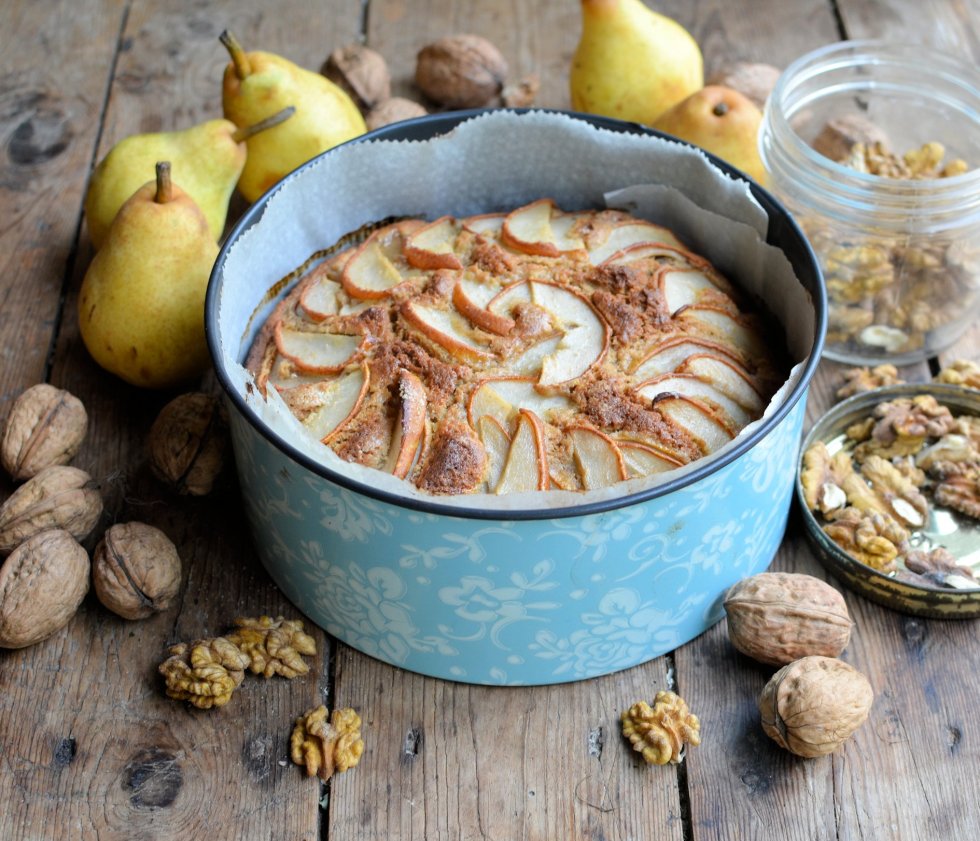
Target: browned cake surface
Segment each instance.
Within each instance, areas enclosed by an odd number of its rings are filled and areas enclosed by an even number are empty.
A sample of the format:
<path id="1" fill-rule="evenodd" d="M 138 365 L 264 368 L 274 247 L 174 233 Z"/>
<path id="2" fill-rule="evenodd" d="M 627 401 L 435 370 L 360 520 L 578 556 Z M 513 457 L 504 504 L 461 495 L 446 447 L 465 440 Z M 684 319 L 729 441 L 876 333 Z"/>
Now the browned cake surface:
<path id="1" fill-rule="evenodd" d="M 325 260 L 308 272 L 279 304 L 256 337 L 246 363 L 261 389 L 275 388 L 301 423 L 345 460 L 387 471 L 432 494 L 562 489 L 584 490 L 671 469 L 714 451 L 760 414 L 785 375 L 779 347 L 736 288 L 702 257 L 689 251 L 671 231 L 613 210 L 564 212 L 547 199 L 509 212 L 465 219 L 407 220 L 382 227 L 361 243 Z"/>

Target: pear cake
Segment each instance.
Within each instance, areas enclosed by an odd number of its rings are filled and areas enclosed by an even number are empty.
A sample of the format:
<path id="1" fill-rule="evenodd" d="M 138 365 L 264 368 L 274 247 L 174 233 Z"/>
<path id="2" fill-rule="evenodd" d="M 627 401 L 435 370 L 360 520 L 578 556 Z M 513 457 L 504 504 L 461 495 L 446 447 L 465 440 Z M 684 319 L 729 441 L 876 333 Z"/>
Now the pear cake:
<path id="1" fill-rule="evenodd" d="M 552 489 L 586 491 L 676 468 L 716 451 L 761 414 L 786 375 L 785 358 L 770 322 L 706 259 L 688 249 L 669 229 L 615 210 L 564 211 L 548 198 L 511 211 L 431 221 L 408 219 L 382 225 L 361 242 L 329 256 L 304 274 L 261 326 L 245 362 L 261 392 L 274 388 L 304 429 L 345 460 L 388 472 L 428 494 L 506 493 Z"/>

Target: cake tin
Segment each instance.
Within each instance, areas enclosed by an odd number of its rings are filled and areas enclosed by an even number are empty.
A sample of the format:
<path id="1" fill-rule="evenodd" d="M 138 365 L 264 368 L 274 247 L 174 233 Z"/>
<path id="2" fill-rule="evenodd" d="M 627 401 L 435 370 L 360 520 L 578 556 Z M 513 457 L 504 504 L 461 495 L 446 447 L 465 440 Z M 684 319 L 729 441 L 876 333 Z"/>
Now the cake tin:
<path id="1" fill-rule="evenodd" d="M 228 303 L 232 298 L 259 301 L 268 291 L 285 294 L 275 280 L 227 270 L 229 251 L 246 235 L 269 249 L 281 248 L 267 194 L 247 211 L 224 243 L 212 274 L 205 307 L 208 343 L 229 407 L 234 454 L 245 510 L 259 556 L 272 578 L 301 612 L 335 638 L 391 665 L 434 677 L 476 684 L 537 685 L 591 678 L 646 662 L 691 640 L 723 617 L 722 597 L 731 583 L 768 567 L 782 539 L 791 502 L 808 384 L 819 361 L 827 308 L 819 268 L 805 237 L 781 204 L 756 183 L 749 183 L 750 192 L 769 217 L 768 242 L 784 253 L 813 304 L 813 335 L 806 337 L 809 354 L 798 363 L 799 376 L 766 418 L 723 453 L 675 480 L 622 497 L 550 509 L 498 511 L 454 507 L 436 498 L 412 499 L 384 491 L 312 459 L 263 421 L 234 377 L 258 325 Z M 562 154 L 533 175 L 560 194 L 569 166 L 603 183 L 611 167 L 580 137 L 579 126 L 634 135 L 640 162 L 660 156 L 664 136 L 635 124 L 573 113 L 533 111 L 576 137 Z M 391 141 L 395 156 L 402 143 L 439 137 L 451 144 L 455 129 L 483 112 L 467 111 L 425 117 L 386 127 L 345 145 L 353 156 L 370 140 Z M 273 191 L 304 190 L 303 178 L 320 178 L 313 161 L 288 176 Z M 744 178 L 712 157 L 709 178 Z M 505 139 L 519 155 L 523 110 L 514 110 L 516 130 Z M 438 174 L 443 184 L 459 183 L 471 162 L 460 162 L 461 171 Z M 538 190 L 534 184 L 508 184 L 519 176 L 501 171 L 502 188 Z M 644 181 L 643 168 L 630 172 L 628 184 Z M 608 189 L 623 187 L 609 176 Z M 295 254 L 296 266 L 309 255 Z"/>

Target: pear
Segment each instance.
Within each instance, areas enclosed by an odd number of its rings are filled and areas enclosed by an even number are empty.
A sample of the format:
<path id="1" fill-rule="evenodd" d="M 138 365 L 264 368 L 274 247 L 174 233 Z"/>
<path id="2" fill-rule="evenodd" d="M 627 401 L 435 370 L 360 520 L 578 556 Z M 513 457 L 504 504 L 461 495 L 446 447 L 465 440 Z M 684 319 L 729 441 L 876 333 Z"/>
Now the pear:
<path id="1" fill-rule="evenodd" d="M 305 69 L 278 55 L 259 51 L 246 52 L 230 32 L 224 31 L 219 38 L 232 56 L 223 76 L 222 99 L 224 116 L 239 126 L 247 126 L 286 106 L 294 106 L 297 112 L 286 123 L 248 138 L 246 163 L 238 183 L 239 192 L 250 202 L 254 201 L 292 170 L 319 154 L 366 131 L 364 119 L 354 102 L 342 89 L 322 75 Z"/>
<path id="2" fill-rule="evenodd" d="M 572 107 L 577 110 L 642 123 L 648 125 L 667 109 L 703 86 L 703 58 L 696 40 L 677 21 L 649 9 L 641 0 L 581 0 L 582 31 L 572 62 L 569 79 Z"/>
<path id="3" fill-rule="evenodd" d="M 214 119 L 182 130 L 132 135 L 114 145 L 94 170 L 87 189 L 84 206 L 91 241 L 96 250 L 102 246 L 112 221 L 125 201 L 141 186 L 153 178 L 156 162 L 169 161 L 182 186 L 204 213 L 214 240 L 220 240 L 224 232 L 230 200 L 246 161 L 246 139 L 288 118 L 293 109 L 285 109 L 271 118 L 241 129 L 228 119 Z"/>
<path id="4" fill-rule="evenodd" d="M 169 161 L 156 164 L 156 180 L 143 185 L 124 203 L 109 228 L 103 247 L 96 253 L 84 276 L 77 305 L 81 338 L 92 357 L 102 367 L 133 385 L 152 388 L 170 388 L 201 374 L 209 363 L 204 327 L 204 300 L 210 272 L 219 250 L 203 212 L 185 191 L 171 181 Z"/>
<path id="5" fill-rule="evenodd" d="M 762 184 L 767 184 L 767 174 L 758 151 L 758 135 L 763 113 L 748 97 L 729 87 L 714 85 L 704 87 L 670 109 L 652 123 L 651 127 L 696 145 L 716 155 Z"/>

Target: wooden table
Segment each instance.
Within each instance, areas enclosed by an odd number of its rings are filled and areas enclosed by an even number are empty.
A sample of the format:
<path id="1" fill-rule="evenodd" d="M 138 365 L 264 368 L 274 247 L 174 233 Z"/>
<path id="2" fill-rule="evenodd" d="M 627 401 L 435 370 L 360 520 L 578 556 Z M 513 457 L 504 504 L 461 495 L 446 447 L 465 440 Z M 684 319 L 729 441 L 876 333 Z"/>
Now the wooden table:
<path id="1" fill-rule="evenodd" d="M 755 698 L 772 671 L 734 654 L 722 623 L 669 655 L 614 676 L 554 687 L 503 689 L 452 684 L 391 668 L 315 632 L 320 651 L 306 679 L 248 680 L 224 709 L 204 713 L 165 698 L 156 668 L 166 644 L 221 633 L 237 615 L 298 615 L 261 568 L 242 522 L 242 508 L 231 470 L 215 493 L 197 500 L 173 496 L 149 474 L 143 449 L 150 422 L 171 395 L 130 389 L 94 365 L 80 341 L 75 316 L 76 294 L 92 253 L 80 208 L 91 167 L 116 141 L 131 133 L 183 127 L 220 115 L 220 76 L 227 59 L 217 34 L 229 27 L 248 48 L 271 50 L 316 70 L 333 48 L 362 38 L 388 58 L 399 94 L 411 96 L 415 52 L 445 33 L 473 31 L 493 39 L 511 63 L 512 75 L 540 74 L 539 106 L 568 108 L 567 67 L 579 33 L 578 3 L 537 0 L 496 4 L 474 0 L 237 0 L 5 0 L 0 19 L 0 259 L 2 266 L 0 413 L 29 385 L 45 381 L 70 389 L 88 406 L 91 431 L 74 463 L 100 478 L 110 521 L 137 519 L 159 526 L 176 542 L 186 566 L 179 604 L 152 619 L 130 623 L 111 615 L 90 594 L 68 627 L 26 651 L 0 651 L 0 839 L 398 839 L 515 841 L 519 839 L 966 839 L 980 836 L 980 625 L 971 621 L 928 621 L 905 616 L 847 595 L 858 628 L 844 657 L 869 677 L 877 697 L 867 725 L 838 754 L 805 762 L 781 750 L 761 732 Z M 784 65 L 802 53 L 838 39 L 877 36 L 930 44 L 974 61 L 980 60 L 980 0 L 665 0 L 654 5 L 687 26 L 703 47 L 708 73 L 737 59 Z M 672 682 L 702 720 L 703 743 L 678 766 L 645 767 L 618 734 L 618 713 Z M 364 719 L 367 747 L 359 766 L 322 786 L 288 762 L 288 735 L 295 716 L 317 704 L 355 707 Z M 795 513 L 774 568 L 825 575 L 803 539 Z M 810 392 L 809 423 L 832 403 L 842 367 L 824 361 Z M 973 331 L 944 357 L 978 358 L 980 333 Z M 903 371 L 907 380 L 927 380 L 943 359 Z"/>

